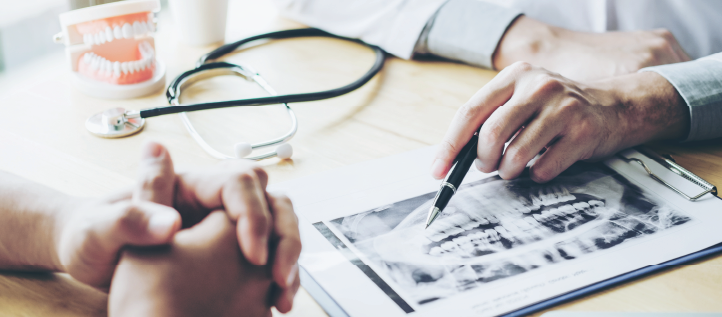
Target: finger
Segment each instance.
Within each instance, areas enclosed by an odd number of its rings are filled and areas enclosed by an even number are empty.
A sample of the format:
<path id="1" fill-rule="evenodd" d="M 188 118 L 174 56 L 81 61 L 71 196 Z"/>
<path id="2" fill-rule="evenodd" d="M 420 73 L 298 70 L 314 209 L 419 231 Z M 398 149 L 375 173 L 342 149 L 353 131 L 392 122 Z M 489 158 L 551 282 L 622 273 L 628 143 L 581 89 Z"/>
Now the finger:
<path id="1" fill-rule="evenodd" d="M 226 211 L 231 219 L 237 223 L 237 235 L 239 244 L 244 255 L 252 264 L 261 265 L 267 264 L 268 254 L 268 242 L 272 227 L 272 217 L 267 205 L 265 193 L 268 177 L 263 169 L 247 160 L 229 160 L 217 165 L 215 169 L 203 173 L 189 172 L 181 174 L 177 180 L 176 206 L 188 206 L 182 209 L 187 210 L 183 215 L 184 226 L 189 226 L 201 221 L 211 210 L 222 209 Z"/>
<path id="2" fill-rule="evenodd" d="M 215 247 L 220 247 L 221 244 L 228 244 L 230 249 L 237 249 L 237 240 L 235 232 L 235 225 L 224 211 L 220 210 L 216 210 L 211 212 L 198 223 L 192 227 L 183 230 L 179 232 L 174 239 L 174 243 L 187 244 L 196 244 L 200 241 L 212 242 Z"/>
<path id="3" fill-rule="evenodd" d="M 524 63 L 516 63 L 501 71 L 498 75 L 483 87 L 457 111 L 438 149 L 431 168 L 431 173 L 434 178 L 441 179 L 447 174 L 455 158 L 466 143 L 470 140 L 472 136 L 493 112 L 511 98 L 516 80 L 520 73 L 531 70 L 531 65 Z"/>
<path id="4" fill-rule="evenodd" d="M 144 144 L 141 151 L 141 157 L 138 175 L 139 183 L 134 189 L 133 194 L 133 201 L 149 201 L 154 202 L 168 206 L 173 206 L 175 179 L 175 174 L 172 161 L 168 152 L 161 144 L 151 141 Z"/>
<path id="5" fill-rule="evenodd" d="M 690 61 L 691 59 L 681 46 L 675 39 L 673 47 L 675 51 L 679 58 L 679 60 L 683 62 Z"/>
<path id="6" fill-rule="evenodd" d="M 268 176 L 266 172 L 263 168 L 259 166 L 254 163 L 251 168 L 252 172 L 255 173 L 255 174 L 259 181 L 260 187 L 262 189 L 265 191 L 266 188 L 268 183 Z"/>
<path id="7" fill-rule="evenodd" d="M 116 192 L 110 194 L 104 197 L 105 198 L 103 199 L 109 203 L 116 203 L 125 200 L 132 200 L 133 194 L 134 191 L 136 187 L 134 183 L 133 185 Z"/>
<path id="8" fill-rule="evenodd" d="M 264 170 L 253 162 L 248 160 L 226 160 L 209 169 L 205 169 L 198 171 L 187 171 L 178 173 L 176 180 L 176 191 L 174 204 L 182 214 L 184 228 L 190 227 L 201 221 L 210 211 L 219 209 L 228 210 L 227 206 L 225 206 L 223 193 L 227 190 L 224 188 L 238 181 L 241 174 L 249 174 L 253 177 L 257 177 L 261 188 L 265 190 L 268 180 L 268 176 Z M 232 219 L 237 221 L 237 216 Z"/>
<path id="9" fill-rule="evenodd" d="M 266 265 L 268 258 L 268 243 L 270 234 L 272 227 L 272 217 L 266 200 L 265 189 L 261 187 L 261 181 L 255 173 L 241 173 L 236 177 L 224 186 L 221 193 L 224 207 L 226 211 L 232 220 L 237 221 L 237 231 L 238 241 L 244 256 L 248 259 L 250 263 L 257 265 Z"/>
<path id="10" fill-rule="evenodd" d="M 581 142 L 570 137 L 562 137 L 545 151 L 535 162 L 530 168 L 530 175 L 531 179 L 538 183 L 544 183 L 550 181 L 577 161 L 585 158 L 586 146 L 580 146 Z"/>
<path id="11" fill-rule="evenodd" d="M 272 273 L 274 281 L 283 288 L 287 288 L 291 286 L 298 269 L 296 264 L 302 248 L 299 231 L 297 215 L 295 215 L 291 201 L 284 195 L 279 195 L 267 194 L 268 201 L 273 214 L 274 226 L 274 234 L 278 239 L 278 244 L 276 247 L 274 259 L 272 265 Z"/>
<path id="12" fill-rule="evenodd" d="M 275 305 L 278 311 L 285 314 L 291 311 L 293 307 L 294 298 L 298 291 L 300 287 L 300 279 L 299 274 L 297 269 L 295 272 L 292 284 L 288 288 L 283 288 L 278 297 L 275 303 Z"/>
<path id="13" fill-rule="evenodd" d="M 477 168 L 484 172 L 489 173 L 497 170 L 504 150 L 505 143 L 509 140 L 527 123 L 535 116 L 540 103 L 535 101 L 527 102 L 519 97 L 514 95 L 505 106 L 498 109 L 488 118 L 480 130 L 477 151 L 478 161 L 476 164 Z"/>
<path id="14" fill-rule="evenodd" d="M 659 29 L 655 31 L 660 35 L 668 42 L 673 52 L 676 56 L 676 59 L 673 60 L 663 61 L 663 64 L 670 63 L 674 63 L 687 61 L 691 60 L 689 56 L 684 50 L 679 43 L 673 33 L 665 29 Z"/>
<path id="15" fill-rule="evenodd" d="M 250 160 L 225 160 L 218 164 L 218 167 L 222 170 L 226 172 L 231 171 L 247 173 L 253 173 L 258 179 L 260 185 L 264 190 L 267 186 L 268 180 L 268 176 L 265 170 L 255 162 Z"/>
<path id="16" fill-rule="evenodd" d="M 512 179 L 518 177 L 524 170 L 527 164 L 558 136 L 563 129 L 564 124 L 560 124 L 559 119 L 549 116 L 541 115 L 528 123 L 510 143 L 505 151 L 498 169 L 500 177 L 504 179 Z"/>

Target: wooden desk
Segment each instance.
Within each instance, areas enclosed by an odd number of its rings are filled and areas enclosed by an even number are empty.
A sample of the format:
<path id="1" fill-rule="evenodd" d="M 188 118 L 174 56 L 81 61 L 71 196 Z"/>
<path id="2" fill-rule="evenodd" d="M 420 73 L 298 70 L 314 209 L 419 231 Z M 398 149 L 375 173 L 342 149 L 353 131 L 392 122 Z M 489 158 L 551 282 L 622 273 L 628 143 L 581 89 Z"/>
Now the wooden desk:
<path id="1" fill-rule="evenodd" d="M 150 119 L 143 133 L 128 138 L 112 140 L 98 139 L 84 130 L 84 121 L 89 115 L 114 106 L 137 109 L 166 105 L 162 92 L 143 98 L 125 101 L 100 100 L 83 95 L 69 85 L 67 67 L 63 55 L 54 55 L 0 78 L 0 164 L 0 168 L 73 195 L 90 196 L 106 194 L 132 183 L 138 164 L 139 147 L 144 139 L 154 139 L 166 145 L 178 166 L 195 166 L 216 164 L 188 135 L 177 116 L 167 116 Z M 261 162 L 269 172 L 271 182 L 279 182 L 359 162 L 385 157 L 440 142 L 448 123 L 459 106 L 496 74 L 491 71 L 442 61 L 406 61 L 390 57 L 382 73 L 358 91 L 335 99 L 294 105 L 301 127 L 293 142 L 295 153 L 292 161 L 283 162 L 273 159 Z M 297 39 L 277 41 L 229 56 L 227 60 L 251 64 L 282 94 L 330 88 L 353 80 L 372 64 L 373 54 L 358 45 L 327 39 Z M 597 311 L 722 311 L 722 257 L 718 257 L 677 268 L 561 306 L 554 309 Z M 107 296 L 60 274 L 25 274 L 3 273 L 0 277 L 0 316 L 104 316 Z M 253 142 L 279 135 L 288 128 L 288 121 L 279 109 L 227 109 L 190 114 L 199 130 L 214 145 L 231 153 L 231 146 L 240 140 Z M 278 16 L 268 1 L 231 0 L 228 40 L 267 31 L 301 26 Z M 670 153 L 683 165 L 714 183 L 722 185 L 722 144 L 718 140 L 682 146 L 652 145 L 655 149 Z M 157 55 L 167 66 L 167 81 L 193 65 L 198 57 L 213 47 L 193 48 L 177 43 L 172 30 L 173 22 L 166 9 L 161 15 L 157 40 Z M 216 100 L 258 95 L 259 89 L 238 79 L 218 78 L 197 85 L 188 90 L 186 100 Z M 324 316 L 323 312 L 306 292 L 300 291 L 292 316 Z"/>

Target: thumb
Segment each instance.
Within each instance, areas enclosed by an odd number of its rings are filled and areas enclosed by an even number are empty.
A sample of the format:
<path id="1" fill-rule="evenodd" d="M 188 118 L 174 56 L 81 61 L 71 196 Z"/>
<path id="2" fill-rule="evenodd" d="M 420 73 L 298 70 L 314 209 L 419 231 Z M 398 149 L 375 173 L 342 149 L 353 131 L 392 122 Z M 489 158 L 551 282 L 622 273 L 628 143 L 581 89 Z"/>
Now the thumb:
<path id="1" fill-rule="evenodd" d="M 124 245 L 146 246 L 166 244 L 170 242 L 176 232 L 180 229 L 181 221 L 179 213 L 174 208 L 151 202 L 146 202 L 142 201 L 131 203 L 117 205 L 115 212 L 109 213 L 109 218 L 105 225 L 98 226 L 98 236 L 106 238 L 109 243 L 114 242 L 118 248 Z"/>
<path id="2" fill-rule="evenodd" d="M 63 236 L 59 253 L 62 262 L 66 264 L 65 271 L 81 282 L 98 287 L 108 287 L 117 263 L 119 252 L 125 245 L 142 246 L 155 246 L 167 244 L 172 240 L 181 225 L 180 216 L 176 210 L 170 207 L 150 202 L 140 202 L 134 203 L 126 200 L 110 205 L 104 206 L 89 219 L 74 222 L 71 226 L 76 226 L 77 230 L 69 230 L 70 234 Z"/>
<path id="3" fill-rule="evenodd" d="M 167 149 L 160 144 L 155 142 L 149 141 L 142 146 L 139 170 L 138 171 L 138 183 L 133 191 L 133 202 L 148 201 L 168 206 L 173 206 L 175 183 L 175 174 L 173 164 Z"/>

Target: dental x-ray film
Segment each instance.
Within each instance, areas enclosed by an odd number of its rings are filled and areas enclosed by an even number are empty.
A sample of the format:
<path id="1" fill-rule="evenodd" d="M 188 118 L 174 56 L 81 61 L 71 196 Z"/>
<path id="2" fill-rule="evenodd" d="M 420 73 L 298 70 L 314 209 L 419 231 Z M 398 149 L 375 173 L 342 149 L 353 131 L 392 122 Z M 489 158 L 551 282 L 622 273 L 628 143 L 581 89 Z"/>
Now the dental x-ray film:
<path id="1" fill-rule="evenodd" d="M 357 168 L 354 189 L 335 198 L 296 207 L 299 214 L 310 224 L 303 234 L 305 250 L 312 243 L 311 250 L 302 255 L 301 263 L 338 303 L 351 315 L 435 315 L 452 312 L 456 316 L 481 316 L 502 314 L 652 264 L 656 264 L 682 256 L 722 241 L 722 237 L 707 221 L 720 221 L 720 200 L 713 197 L 699 203 L 690 203 L 652 183 L 632 166 L 618 159 L 606 163 L 577 163 L 552 181 L 542 184 L 534 183 L 526 172 L 515 180 L 504 180 L 497 176 L 472 171 L 441 215 L 428 229 L 424 229 L 425 220 L 437 189 L 423 184 L 439 182 L 416 180 L 412 173 L 388 181 L 388 185 L 359 190 L 365 168 Z M 629 180 L 621 172 L 638 176 L 642 183 Z M 364 299 L 348 300 L 349 294 L 356 294 Z M 379 173 L 377 166 L 368 168 L 369 174 Z M 328 254 L 334 249 L 345 261 Z M 388 170 L 412 169 L 408 166 Z"/>
<path id="2" fill-rule="evenodd" d="M 628 182 L 612 171 L 597 165 L 578 163 L 551 182 L 537 185 L 525 174 L 514 180 L 504 180 L 496 176 L 463 185 L 439 218 L 428 229 L 424 229 L 424 222 L 435 194 L 432 192 L 360 213 L 331 220 L 330 225 L 406 292 L 415 303 L 424 304 L 476 288 L 481 285 L 525 273 L 544 266 L 558 265 L 571 260 L 621 245 L 626 241 L 643 237 L 693 221 L 690 216 L 667 205 Z"/>

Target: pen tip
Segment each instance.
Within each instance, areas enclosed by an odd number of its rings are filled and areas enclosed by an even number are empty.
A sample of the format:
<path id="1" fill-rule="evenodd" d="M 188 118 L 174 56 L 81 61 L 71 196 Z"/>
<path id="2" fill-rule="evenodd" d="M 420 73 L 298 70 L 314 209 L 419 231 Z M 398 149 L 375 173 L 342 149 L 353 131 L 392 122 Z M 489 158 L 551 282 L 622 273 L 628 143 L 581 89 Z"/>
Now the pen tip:
<path id="1" fill-rule="evenodd" d="M 438 207 L 434 206 L 432 206 L 428 215 L 426 223 L 425 229 L 429 227 L 431 223 L 435 220 L 438 215 L 440 211 L 440 210 Z"/>

